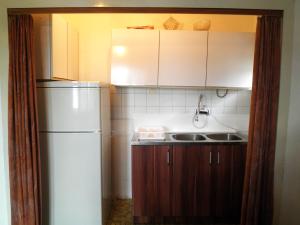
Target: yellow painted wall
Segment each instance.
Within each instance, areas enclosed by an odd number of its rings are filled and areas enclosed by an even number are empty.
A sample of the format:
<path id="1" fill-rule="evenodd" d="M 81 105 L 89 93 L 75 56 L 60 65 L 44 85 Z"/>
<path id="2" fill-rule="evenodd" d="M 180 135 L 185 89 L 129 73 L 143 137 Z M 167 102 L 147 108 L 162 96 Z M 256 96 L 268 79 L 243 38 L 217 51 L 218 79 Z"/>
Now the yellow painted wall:
<path id="1" fill-rule="evenodd" d="M 180 24 L 179 30 L 193 30 L 193 24 L 198 21 L 205 19 L 211 20 L 211 31 L 244 32 L 255 32 L 257 16 L 213 15 L 172 14 L 64 14 L 64 16 L 68 22 L 78 29 L 80 37 L 80 49 L 79 68 L 80 80 L 98 81 L 105 82 L 110 82 L 110 57 L 111 35 L 111 30 L 115 28 L 125 28 L 128 26 L 132 26 L 153 25 L 157 29 L 164 29 L 163 23 L 171 16 L 177 20 Z"/>

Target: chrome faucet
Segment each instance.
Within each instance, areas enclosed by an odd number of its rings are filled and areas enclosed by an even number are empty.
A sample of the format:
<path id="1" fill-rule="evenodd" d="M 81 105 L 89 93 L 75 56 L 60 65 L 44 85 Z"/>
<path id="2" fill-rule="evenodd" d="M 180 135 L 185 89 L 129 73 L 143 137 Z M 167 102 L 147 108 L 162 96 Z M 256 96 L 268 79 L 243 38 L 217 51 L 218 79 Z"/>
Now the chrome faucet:
<path id="1" fill-rule="evenodd" d="M 203 99 L 205 96 L 201 94 L 199 96 L 198 102 L 198 106 L 196 110 L 196 121 L 198 121 L 198 115 L 203 114 L 208 116 L 210 113 L 209 109 L 206 107 L 207 106 L 203 104 Z"/>

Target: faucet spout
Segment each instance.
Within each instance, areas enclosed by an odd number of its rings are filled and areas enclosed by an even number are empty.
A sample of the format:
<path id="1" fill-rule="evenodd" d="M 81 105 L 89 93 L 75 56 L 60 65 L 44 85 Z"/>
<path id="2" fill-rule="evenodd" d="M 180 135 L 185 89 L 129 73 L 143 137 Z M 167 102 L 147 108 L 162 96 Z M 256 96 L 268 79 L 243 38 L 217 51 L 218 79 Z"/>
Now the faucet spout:
<path id="1" fill-rule="evenodd" d="M 209 109 L 203 104 L 203 99 L 205 96 L 201 94 L 199 96 L 198 103 L 198 107 L 196 111 L 196 115 L 202 114 L 207 115 L 211 114 L 210 113 Z"/>

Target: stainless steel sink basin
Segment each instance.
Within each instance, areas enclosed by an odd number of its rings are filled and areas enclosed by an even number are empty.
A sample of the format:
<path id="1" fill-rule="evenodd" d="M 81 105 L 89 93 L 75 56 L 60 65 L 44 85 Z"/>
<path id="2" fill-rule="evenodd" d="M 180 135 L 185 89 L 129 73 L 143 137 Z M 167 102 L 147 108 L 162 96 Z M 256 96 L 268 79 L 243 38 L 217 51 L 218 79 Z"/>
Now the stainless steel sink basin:
<path id="1" fill-rule="evenodd" d="M 241 141 L 242 139 L 241 137 L 235 134 L 225 133 L 217 133 L 213 134 L 207 134 L 206 136 L 210 139 L 220 141 Z"/>
<path id="2" fill-rule="evenodd" d="M 172 138 L 179 141 L 205 141 L 206 139 L 203 135 L 197 134 L 174 134 L 173 133 Z"/>
<path id="3" fill-rule="evenodd" d="M 247 138 L 237 133 L 166 133 L 166 138 L 163 140 L 154 140 L 142 141 L 142 142 L 137 138 L 136 134 L 133 138 L 133 142 L 135 142 L 144 145 L 156 143 L 158 144 L 165 143 L 195 143 L 199 144 L 208 143 L 247 143 Z"/>

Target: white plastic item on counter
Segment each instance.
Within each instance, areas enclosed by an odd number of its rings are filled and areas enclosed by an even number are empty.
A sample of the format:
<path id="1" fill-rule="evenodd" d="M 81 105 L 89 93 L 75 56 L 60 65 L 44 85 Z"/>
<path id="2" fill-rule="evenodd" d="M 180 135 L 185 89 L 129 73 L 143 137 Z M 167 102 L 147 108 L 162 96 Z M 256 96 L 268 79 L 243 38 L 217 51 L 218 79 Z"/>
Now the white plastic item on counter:
<path id="1" fill-rule="evenodd" d="M 165 135 L 166 129 L 165 131 L 164 127 L 140 127 L 138 128 L 137 128 L 135 132 L 136 132 L 139 141 L 148 140 L 165 140 Z"/>

